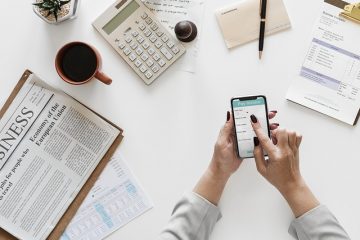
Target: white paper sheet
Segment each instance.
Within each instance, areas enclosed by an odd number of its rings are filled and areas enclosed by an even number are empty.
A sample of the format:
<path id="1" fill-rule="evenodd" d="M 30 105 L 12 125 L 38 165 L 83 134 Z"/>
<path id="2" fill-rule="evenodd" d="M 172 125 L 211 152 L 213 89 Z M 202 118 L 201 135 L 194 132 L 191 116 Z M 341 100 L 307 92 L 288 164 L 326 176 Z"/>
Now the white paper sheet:
<path id="1" fill-rule="evenodd" d="M 353 125 L 357 117 L 360 106 L 360 50 L 358 42 L 354 39 L 359 39 L 360 33 L 358 24 L 339 16 L 339 14 L 342 10 L 328 3 L 324 3 L 319 19 L 315 26 L 310 46 L 307 53 L 299 74 L 287 93 L 287 99 L 295 102 L 330 116 L 347 123 Z"/>
<path id="2" fill-rule="evenodd" d="M 60 240 L 97 240 L 102 239 L 139 216 L 153 207 L 152 203 L 139 184 L 127 166 L 118 150 L 112 158 L 77 212 L 75 216 L 68 226 Z"/>
<path id="3" fill-rule="evenodd" d="M 204 0 L 142 0 L 147 7 L 155 14 L 163 25 L 167 27 L 170 32 L 176 38 L 174 31 L 175 25 L 180 21 L 184 20 L 188 20 L 194 22 L 197 27 L 198 33 L 197 38 L 193 41 L 189 43 L 182 43 L 187 50 L 186 54 L 179 59 L 176 65 L 179 65 L 179 69 L 186 72 L 195 73 L 196 71 L 196 65 L 198 56 L 199 46 L 199 36 L 201 32 L 202 25 L 202 21 L 204 6 Z"/>

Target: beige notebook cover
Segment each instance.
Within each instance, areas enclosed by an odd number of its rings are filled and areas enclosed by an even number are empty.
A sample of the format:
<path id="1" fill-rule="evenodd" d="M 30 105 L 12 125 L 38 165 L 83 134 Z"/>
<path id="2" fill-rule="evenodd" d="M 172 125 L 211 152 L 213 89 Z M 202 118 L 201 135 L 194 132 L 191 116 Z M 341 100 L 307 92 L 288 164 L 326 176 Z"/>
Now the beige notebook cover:
<path id="1" fill-rule="evenodd" d="M 216 11 L 216 16 L 227 47 L 230 48 L 247 43 L 254 40 L 258 39 L 260 28 L 260 1 L 254 0 L 245 0 L 232 4 L 233 5 L 226 6 Z M 267 6 L 266 35 L 270 35 L 283 30 L 291 28 L 290 20 L 283 2 L 283 0 L 269 0 Z"/>

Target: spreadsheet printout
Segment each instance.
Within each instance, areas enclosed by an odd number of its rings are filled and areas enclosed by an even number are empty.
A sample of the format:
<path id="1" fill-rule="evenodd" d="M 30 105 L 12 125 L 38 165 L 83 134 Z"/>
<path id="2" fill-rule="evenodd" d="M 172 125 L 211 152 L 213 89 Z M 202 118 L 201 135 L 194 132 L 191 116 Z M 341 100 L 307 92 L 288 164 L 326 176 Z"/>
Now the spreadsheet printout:
<path id="1" fill-rule="evenodd" d="M 91 190 L 81 206 L 63 234 L 61 240 L 71 240 L 69 239 L 83 240 L 102 239 L 152 208 L 152 203 L 150 199 L 145 193 L 123 159 L 119 152 L 116 152 Z"/>

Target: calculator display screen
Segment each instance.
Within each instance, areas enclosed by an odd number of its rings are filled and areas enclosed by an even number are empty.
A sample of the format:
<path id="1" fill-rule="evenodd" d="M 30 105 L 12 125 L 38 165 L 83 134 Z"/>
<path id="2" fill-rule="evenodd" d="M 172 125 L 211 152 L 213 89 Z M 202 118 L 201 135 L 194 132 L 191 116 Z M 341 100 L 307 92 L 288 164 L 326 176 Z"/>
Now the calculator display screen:
<path id="1" fill-rule="evenodd" d="M 121 24 L 133 13 L 141 6 L 135 1 L 132 1 L 122 10 L 105 25 L 102 29 L 108 34 L 110 34 Z"/>

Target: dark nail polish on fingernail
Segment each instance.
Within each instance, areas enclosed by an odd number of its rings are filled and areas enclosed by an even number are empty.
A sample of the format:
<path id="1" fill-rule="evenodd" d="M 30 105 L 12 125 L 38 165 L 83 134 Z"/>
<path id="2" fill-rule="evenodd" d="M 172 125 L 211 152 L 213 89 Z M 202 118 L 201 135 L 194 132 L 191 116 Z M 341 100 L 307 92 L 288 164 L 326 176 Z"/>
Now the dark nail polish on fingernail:
<path id="1" fill-rule="evenodd" d="M 255 148 L 257 146 L 259 146 L 259 141 L 258 137 L 254 137 L 253 139 Z"/>
<path id="2" fill-rule="evenodd" d="M 227 116 L 226 121 L 229 121 L 230 119 L 230 113 L 231 112 L 227 111 Z"/>
<path id="3" fill-rule="evenodd" d="M 258 120 L 257 120 L 256 116 L 252 114 L 250 117 L 252 122 L 255 123 L 257 123 Z"/>
<path id="4" fill-rule="evenodd" d="M 271 110 L 270 112 L 277 113 L 279 111 L 275 110 Z"/>
<path id="5" fill-rule="evenodd" d="M 277 123 L 272 123 L 272 125 L 280 126 L 279 125 L 281 124 Z"/>

